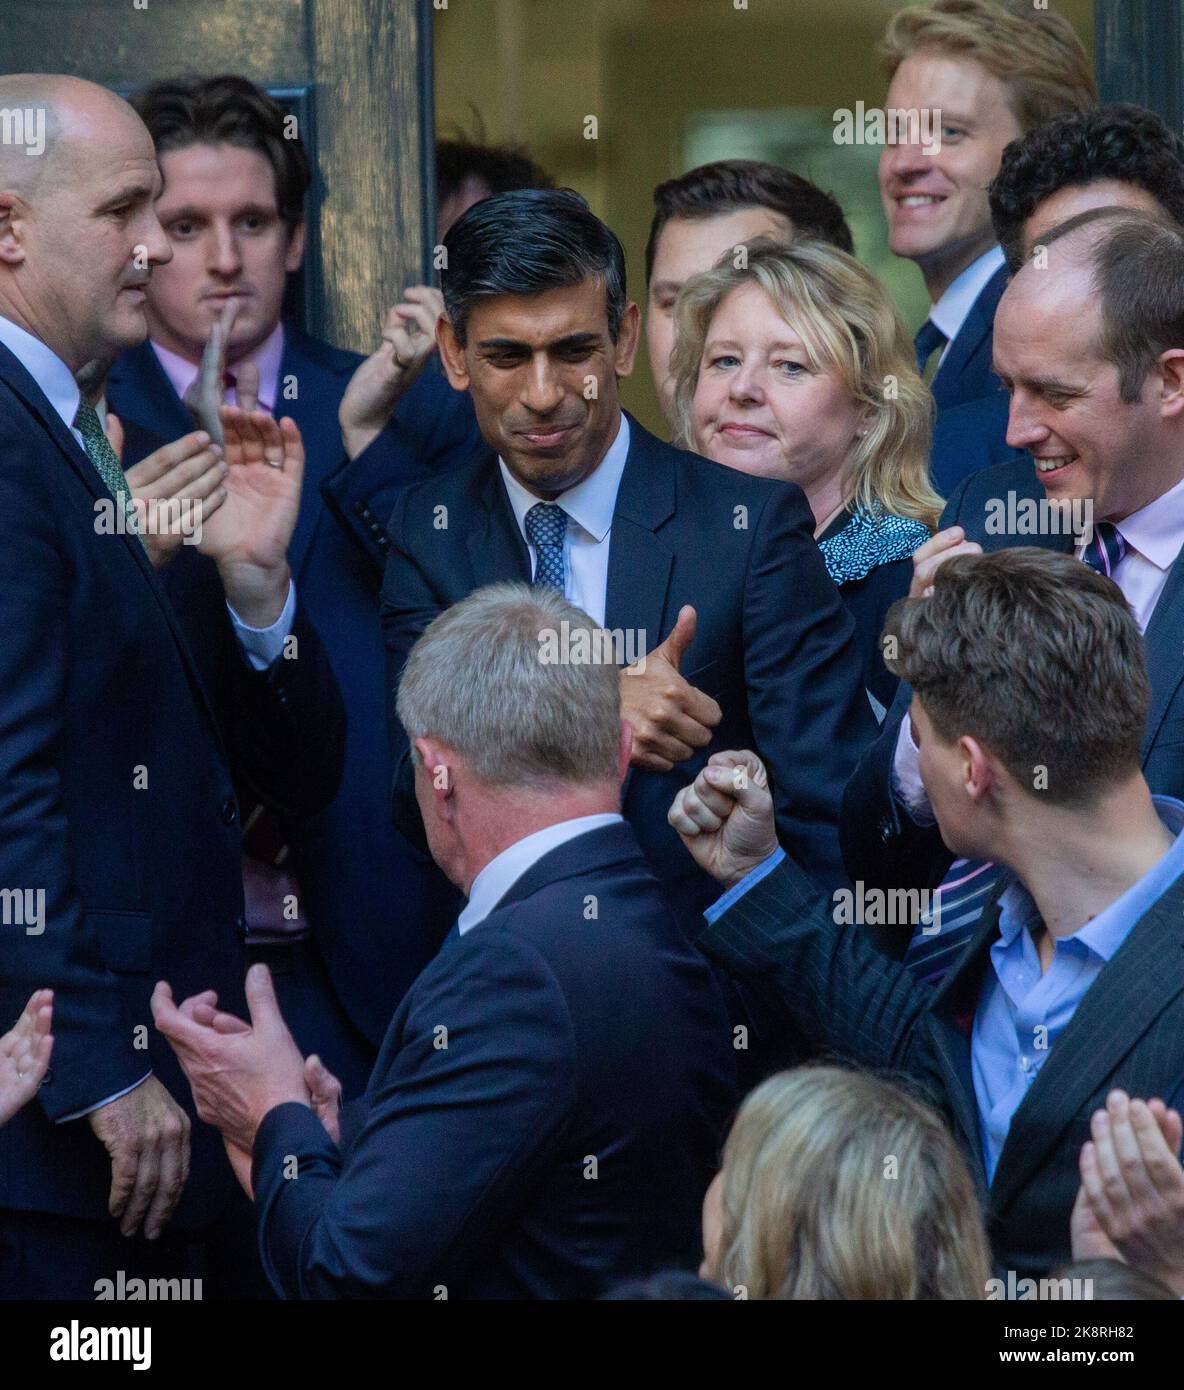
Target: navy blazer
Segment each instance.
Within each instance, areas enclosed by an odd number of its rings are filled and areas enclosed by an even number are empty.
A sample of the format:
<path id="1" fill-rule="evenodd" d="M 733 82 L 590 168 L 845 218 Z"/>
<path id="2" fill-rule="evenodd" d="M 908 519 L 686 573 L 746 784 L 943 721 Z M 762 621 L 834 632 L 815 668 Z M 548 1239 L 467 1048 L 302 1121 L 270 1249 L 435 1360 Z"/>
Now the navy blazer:
<path id="1" fill-rule="evenodd" d="M 436 366 L 430 363 L 399 403 L 392 424 L 352 463 L 344 455 L 337 416 L 340 401 L 361 356 L 332 347 L 289 325 L 286 329 L 276 414 L 290 414 L 301 430 L 307 453 L 304 493 L 289 556 L 299 597 L 322 636 L 348 710 L 345 763 L 338 797 L 322 814 L 290 820 L 285 825 L 305 910 L 341 1005 L 359 1031 L 377 1048 L 397 1001 L 433 954 L 455 914 L 457 898 L 422 854 L 399 835 L 390 822 L 391 762 L 385 728 L 384 659 L 377 600 L 386 542 L 384 519 L 400 486 L 451 467 L 472 453 L 478 438 L 469 396 L 452 390 Z M 122 355 L 108 379 L 108 400 L 115 413 L 172 440 L 194 427 L 149 343 Z"/>
<path id="2" fill-rule="evenodd" d="M 111 499 L 91 462 L 16 357 L 0 347 L 0 673 L 0 877 L 6 886 L 44 893 L 44 923 L 5 924 L 0 1016 L 12 1020 L 37 986 L 55 989 L 53 1065 L 34 1105 L 26 1106 L 0 1132 L 0 1207 L 107 1221 L 111 1162 L 84 1119 L 55 1123 L 124 1091 L 152 1070 L 193 1117 L 192 1095 L 170 1048 L 153 1027 L 148 999 L 156 979 L 168 978 L 179 998 L 213 987 L 230 1007 L 242 1007 L 243 924 L 239 812 L 232 772 L 272 805 L 310 812 L 331 799 L 339 769 L 343 715 L 330 671 L 307 620 L 297 616 L 300 656 L 255 673 L 237 650 L 221 591 L 208 594 L 204 628 L 210 639 L 208 687 L 178 617 L 136 536 L 97 533 L 95 503 Z M 218 1136 L 194 1121 L 191 1173 L 173 1225 L 198 1227 L 217 1218 L 235 1188 Z M 320 744 L 308 746 L 312 728 L 322 730 Z"/>
<path id="3" fill-rule="evenodd" d="M 835 924 L 833 907 L 787 858 L 701 934 L 698 945 L 748 983 L 776 992 L 796 1027 L 822 1051 L 882 1071 L 903 1073 L 919 1082 L 953 1126 L 980 1192 L 997 1269 L 1035 1277 L 1070 1259 L 1070 1216 L 1079 1186 L 1078 1154 L 1090 1134 L 1091 1117 L 1115 1086 L 1138 1098 L 1158 1096 L 1177 1108 L 1184 1099 L 1184 878 L 1176 880 L 1138 922 L 1080 1002 L 1018 1108 L 988 1188 L 971 1064 L 971 1028 L 998 925 L 1000 883 L 969 948 L 937 993 L 874 948 L 863 926 Z"/>
<path id="4" fill-rule="evenodd" d="M 1007 267 L 1000 267 L 986 284 L 951 343 L 931 386 L 937 409 L 931 455 L 931 474 L 936 491 L 947 496 L 963 478 L 983 467 L 1025 454 L 1010 448 L 1006 442 L 1010 398 L 992 367 L 994 315 L 1008 281 Z"/>
<path id="5" fill-rule="evenodd" d="M 917 827 L 893 790 L 892 769 L 900 724 L 912 698 L 911 688 L 902 684 L 879 739 L 866 750 L 844 793 L 840 840 L 849 876 L 879 888 L 937 886 L 954 860 L 935 827 Z M 1141 750 L 1142 771 L 1153 793 L 1184 798 L 1184 628 L 1184 550 L 1173 565 L 1143 637 L 1152 691 L 1152 700 Z M 1026 456 L 967 477 L 948 501 L 940 526 L 958 525 L 986 551 L 1031 545 L 1072 553 L 1073 537 L 1030 533 L 1020 504 L 1026 499 L 1037 503 L 1045 497 L 1030 457 Z M 1015 530 L 995 529 L 1000 521 L 1012 519 L 1006 510 L 1009 494 L 1015 498 Z"/>
<path id="6" fill-rule="evenodd" d="M 710 744 L 668 773 L 631 770 L 622 805 L 656 874 L 681 911 L 695 915 L 718 897 L 717 885 L 697 868 L 666 819 L 673 799 L 716 750 L 752 747 L 768 765 L 783 840 L 823 885 L 843 882 L 836 827 L 841 788 L 876 726 L 863 688 L 853 624 L 813 540 L 814 521 L 800 489 L 792 484 L 742 474 L 657 440 L 630 417 L 631 442 L 614 510 L 609 556 L 605 627 L 640 632 L 644 651 L 666 639 L 683 604 L 696 607 L 697 633 L 681 664 L 686 680 L 717 700 L 724 714 Z M 531 581 L 530 560 L 494 456 L 489 450 L 467 466 L 403 492 L 394 509 L 382 610 L 388 653 L 389 720 L 396 759 L 395 816 L 410 835 L 419 825 L 409 750 L 394 707 L 398 682 L 413 644 L 436 615 L 482 585 L 508 580 Z"/>
<path id="7" fill-rule="evenodd" d="M 364 1097 L 349 1121 L 340 1152 L 308 1107 L 280 1104 L 265 1117 L 254 1140 L 252 1174 L 264 1266 L 275 1288 L 289 1298 L 584 1298 L 597 1296 L 620 1280 L 672 1267 L 693 1267 L 700 1259 L 700 1208 L 736 1094 L 731 1029 L 708 966 L 671 918 L 628 825 L 614 824 L 579 835 L 543 856 L 514 883 L 489 916 L 462 936 L 452 937 L 410 990 L 392 1021 Z"/>

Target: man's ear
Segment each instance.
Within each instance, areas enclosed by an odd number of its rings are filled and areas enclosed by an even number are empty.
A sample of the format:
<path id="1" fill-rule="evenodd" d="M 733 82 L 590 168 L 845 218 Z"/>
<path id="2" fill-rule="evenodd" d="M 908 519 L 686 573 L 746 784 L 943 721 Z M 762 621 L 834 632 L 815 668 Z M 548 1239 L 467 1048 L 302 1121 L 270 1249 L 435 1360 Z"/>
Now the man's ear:
<path id="1" fill-rule="evenodd" d="M 436 328 L 436 339 L 441 359 L 449 384 L 455 389 L 461 391 L 469 390 L 470 380 L 464 349 L 457 337 L 447 313 L 443 313 L 437 321 Z"/>
<path id="2" fill-rule="evenodd" d="M 290 274 L 298 270 L 302 263 L 306 245 L 306 223 L 302 220 L 291 232 L 285 256 L 285 271 Z"/>
<path id="3" fill-rule="evenodd" d="M 998 780 L 994 756 L 977 739 L 964 734 L 959 740 L 959 751 L 962 758 L 962 774 L 964 790 L 976 803 L 983 799 Z"/>
<path id="4" fill-rule="evenodd" d="M 443 809 L 443 804 L 452 798 L 454 788 L 451 761 L 447 749 L 435 740 L 422 737 L 414 740 L 413 746 L 422 765 L 438 809 Z"/>
<path id="5" fill-rule="evenodd" d="M 614 366 L 617 377 L 626 377 L 631 375 L 640 339 L 640 313 L 637 303 L 630 301 L 623 314 L 614 353 Z"/>
<path id="6" fill-rule="evenodd" d="M 10 191 L 0 189 L 0 263 L 17 266 L 25 260 L 25 250 L 19 224 L 24 206 L 18 195 Z"/>
<path id="7" fill-rule="evenodd" d="M 1163 418 L 1179 418 L 1184 411 L 1184 349 L 1169 349 L 1160 355 L 1157 363 L 1160 385 L 1160 413 Z"/>

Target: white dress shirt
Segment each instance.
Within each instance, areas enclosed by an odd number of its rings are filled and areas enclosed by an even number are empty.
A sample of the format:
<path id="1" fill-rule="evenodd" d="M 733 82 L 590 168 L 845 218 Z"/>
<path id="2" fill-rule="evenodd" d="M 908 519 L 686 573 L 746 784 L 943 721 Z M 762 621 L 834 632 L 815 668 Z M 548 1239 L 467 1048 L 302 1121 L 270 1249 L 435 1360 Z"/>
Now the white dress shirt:
<path id="1" fill-rule="evenodd" d="M 1115 524 L 1127 547 L 1112 576 L 1130 605 L 1141 632 L 1145 632 L 1172 566 L 1184 545 L 1184 484 L 1184 479 L 1148 505 Z M 899 734 L 894 756 L 893 775 L 895 788 L 917 824 L 932 825 L 935 819 L 919 773 L 918 754 L 910 719 L 906 712 Z M 1083 542 L 1075 550 L 1079 560 L 1085 547 Z"/>
<path id="2" fill-rule="evenodd" d="M 565 598 L 589 615 L 597 626 L 604 626 L 612 520 L 630 443 L 629 421 L 622 411 L 617 436 L 597 468 L 581 482 L 553 499 L 567 514 L 569 519 L 564 544 Z M 527 538 L 525 519 L 527 512 L 541 500 L 515 479 L 500 456 L 499 465 L 516 521 L 530 552 L 532 580 L 537 568 L 537 552 Z"/>
<path id="3" fill-rule="evenodd" d="M 462 936 L 470 929 L 486 919 L 509 890 L 523 875 L 548 853 L 572 839 L 596 829 L 623 822 L 623 817 L 617 813 L 600 813 L 561 821 L 520 839 L 492 859 L 478 874 L 472 883 L 468 902 L 458 918 L 457 931 Z"/>
<path id="4" fill-rule="evenodd" d="M 995 245 L 958 275 L 930 311 L 927 317 L 946 335 L 947 341 L 938 360 L 939 369 L 975 303 L 989 281 L 1006 262 L 1001 247 Z"/>

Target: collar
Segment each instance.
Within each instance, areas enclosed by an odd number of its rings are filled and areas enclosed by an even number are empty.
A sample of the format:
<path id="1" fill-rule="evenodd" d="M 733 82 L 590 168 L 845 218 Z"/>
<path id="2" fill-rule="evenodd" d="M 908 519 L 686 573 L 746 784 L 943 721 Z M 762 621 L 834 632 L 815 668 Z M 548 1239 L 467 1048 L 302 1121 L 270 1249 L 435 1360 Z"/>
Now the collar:
<path id="1" fill-rule="evenodd" d="M 1168 796 L 1155 795 L 1152 799 L 1163 824 L 1176 837 L 1174 845 L 1148 872 L 1105 909 L 1069 937 L 1057 939 L 1081 941 L 1094 955 L 1108 962 L 1123 943 L 1137 920 L 1184 871 L 1184 802 Z M 1029 931 L 1040 919 L 1035 901 L 1023 884 L 1015 879 L 1000 896 L 999 943 L 1006 950 L 1024 930 Z"/>
<path id="2" fill-rule="evenodd" d="M 1169 570 L 1184 546 L 1184 479 L 1154 501 L 1115 524 L 1127 544 L 1163 572 Z"/>
<path id="3" fill-rule="evenodd" d="M 80 390 L 70 369 L 45 343 L 9 319 L 0 316 L 0 342 L 9 349 L 34 380 L 68 429 L 73 431 L 81 399 Z"/>
<path id="4" fill-rule="evenodd" d="M 621 411 L 618 433 L 598 466 L 578 484 L 551 500 L 558 502 L 569 517 L 599 544 L 611 529 L 619 488 L 630 446 L 630 428 L 626 415 Z M 530 508 L 541 500 L 514 478 L 500 456 L 498 462 L 519 529 L 526 536 L 525 517 Z"/>
<path id="5" fill-rule="evenodd" d="M 277 324 L 268 338 L 240 361 L 253 361 L 260 371 L 259 405 L 273 414 L 278 397 L 280 368 L 284 347 L 284 331 L 282 322 Z M 198 375 L 199 366 L 152 340 L 151 346 L 179 398 L 183 400 L 185 394 Z M 233 374 L 234 367 L 228 367 L 227 371 Z"/>
<path id="6" fill-rule="evenodd" d="M 1006 262 L 1001 248 L 995 245 L 960 273 L 930 311 L 928 317 L 952 342 L 961 329 L 977 300 L 989 281 Z"/>
<path id="7" fill-rule="evenodd" d="M 599 813 L 559 822 L 526 836 L 508 847 L 486 864 L 473 881 L 468 902 L 458 918 L 457 929 L 461 936 L 486 919 L 517 880 L 545 855 L 568 841 L 593 830 L 624 821 L 619 813 Z"/>

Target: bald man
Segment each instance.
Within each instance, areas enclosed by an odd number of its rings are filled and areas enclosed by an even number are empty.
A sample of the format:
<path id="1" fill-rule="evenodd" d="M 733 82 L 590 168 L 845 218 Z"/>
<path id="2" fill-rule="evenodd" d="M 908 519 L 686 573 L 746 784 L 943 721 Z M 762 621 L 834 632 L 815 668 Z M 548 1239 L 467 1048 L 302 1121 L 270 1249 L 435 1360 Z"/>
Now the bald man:
<path id="1" fill-rule="evenodd" d="M 156 977 L 178 975 L 241 999 L 243 916 L 238 798 L 227 750 L 243 742 L 237 725 L 222 728 L 174 611 L 156 578 L 120 466 L 75 381 L 83 368 L 144 340 L 147 279 L 172 254 L 153 207 L 161 183 L 152 140 L 131 107 L 105 89 L 73 78 L 25 75 L 0 78 L 0 108 L 23 113 L 13 142 L 0 146 L 0 730 L 0 1015 L 39 986 L 54 990 L 54 1055 L 37 1096 L 0 1134 L 0 1295 L 93 1298 L 100 1278 L 215 1274 L 207 1258 L 228 1248 L 223 1225 L 233 1233 L 233 1180 L 216 1134 L 192 1123 L 187 1087 L 152 1027 L 149 998 Z M 340 754 L 340 705 L 314 633 L 297 627 L 284 547 L 300 491 L 301 445 L 296 428 L 239 411 L 227 419 L 226 460 L 202 438 L 187 446 L 205 470 L 222 468 L 221 499 L 200 536 L 226 586 L 223 609 L 237 710 L 251 709 L 262 744 L 235 761 L 234 772 L 256 789 L 321 729 Z M 332 797 L 340 762 L 324 769 L 319 805 Z M 246 1244 L 232 1257 L 241 1266 L 252 1261 Z"/>

